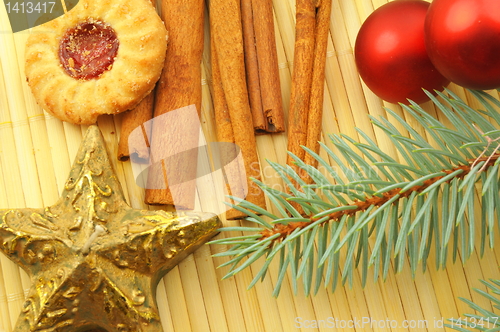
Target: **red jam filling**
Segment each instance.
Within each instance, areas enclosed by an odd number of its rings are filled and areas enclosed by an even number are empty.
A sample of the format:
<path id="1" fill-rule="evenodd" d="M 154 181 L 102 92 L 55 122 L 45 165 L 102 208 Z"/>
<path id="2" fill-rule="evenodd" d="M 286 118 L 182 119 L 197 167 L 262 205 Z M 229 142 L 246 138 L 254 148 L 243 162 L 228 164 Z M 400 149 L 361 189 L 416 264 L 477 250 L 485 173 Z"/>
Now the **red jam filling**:
<path id="1" fill-rule="evenodd" d="M 115 59 L 119 46 L 119 42 L 115 32 L 110 26 L 100 21 L 90 21 L 79 24 L 75 27 L 67 30 L 60 43 L 59 50 L 59 55 L 60 61 L 67 74 L 76 79 L 88 80 L 97 78 L 107 70 L 111 69 Z"/>

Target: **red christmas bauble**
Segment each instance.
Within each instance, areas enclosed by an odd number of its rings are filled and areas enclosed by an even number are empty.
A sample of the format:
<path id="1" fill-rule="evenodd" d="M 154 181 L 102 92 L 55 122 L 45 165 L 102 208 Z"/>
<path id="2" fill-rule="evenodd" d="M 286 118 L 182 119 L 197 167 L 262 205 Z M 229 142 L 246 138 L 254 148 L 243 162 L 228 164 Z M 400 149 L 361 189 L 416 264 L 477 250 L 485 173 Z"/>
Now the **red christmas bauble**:
<path id="1" fill-rule="evenodd" d="M 407 103 L 407 98 L 419 103 L 429 100 L 423 90 L 441 90 L 450 82 L 438 72 L 427 55 L 424 33 L 424 24 L 429 4 L 421 0 L 396 0 L 381 6 L 368 17 L 361 27 L 356 40 L 355 49 L 355 59 L 360 76 L 366 84 L 376 95 L 385 100 L 393 103 L 400 102 Z"/>
<path id="2" fill-rule="evenodd" d="M 430 59 L 438 70 L 451 81 L 466 88 L 475 89 L 491 89 L 500 87 L 500 0 L 434 0 L 430 6 L 425 23 L 426 45 Z"/>

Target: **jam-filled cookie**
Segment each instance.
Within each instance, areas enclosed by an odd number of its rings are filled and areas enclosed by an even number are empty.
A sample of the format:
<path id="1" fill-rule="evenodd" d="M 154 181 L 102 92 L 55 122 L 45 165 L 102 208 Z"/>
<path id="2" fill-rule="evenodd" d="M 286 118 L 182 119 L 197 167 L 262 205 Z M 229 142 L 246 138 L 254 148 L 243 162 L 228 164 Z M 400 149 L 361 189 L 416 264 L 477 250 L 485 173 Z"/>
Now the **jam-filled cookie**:
<path id="1" fill-rule="evenodd" d="M 135 107 L 153 88 L 160 76 L 164 61 L 167 44 L 167 32 L 163 23 L 148 0 L 81 0 L 74 8 L 64 15 L 43 25 L 34 28 L 27 42 L 25 69 L 28 83 L 38 103 L 47 111 L 62 120 L 77 124 L 94 124 L 100 114 L 115 114 Z"/>

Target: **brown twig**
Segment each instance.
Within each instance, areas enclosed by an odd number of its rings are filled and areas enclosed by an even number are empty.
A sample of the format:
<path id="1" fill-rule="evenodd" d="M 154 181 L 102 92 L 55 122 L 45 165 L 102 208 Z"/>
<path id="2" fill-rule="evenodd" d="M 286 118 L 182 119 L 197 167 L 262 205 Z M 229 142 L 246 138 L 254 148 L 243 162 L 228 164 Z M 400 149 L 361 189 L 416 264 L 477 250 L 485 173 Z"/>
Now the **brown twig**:
<path id="1" fill-rule="evenodd" d="M 400 195 L 393 204 L 397 204 L 400 199 L 408 197 L 414 192 L 421 192 L 444 177 L 445 176 L 436 176 L 425 181 L 420 185 L 415 186 L 401 193 L 402 188 L 396 188 L 384 193 L 380 196 L 372 196 L 363 201 L 355 201 L 350 205 L 346 205 L 346 209 L 332 213 L 328 217 L 322 224 L 325 224 L 331 221 L 338 221 L 346 215 L 351 216 L 359 212 L 366 211 L 370 206 L 380 207 L 392 199 L 397 195 Z M 320 218 L 308 215 L 310 221 L 298 222 L 291 222 L 287 224 L 276 224 L 272 229 L 268 229 L 261 232 L 262 235 L 261 240 L 268 238 L 277 234 L 281 235 L 271 241 L 270 247 L 274 242 L 281 241 L 292 233 L 298 228 L 304 228 L 312 222 L 318 221 Z M 493 166 L 496 160 L 500 158 L 500 154 L 496 154 L 488 157 L 481 157 L 471 160 L 469 164 L 457 166 L 450 170 L 442 170 L 447 175 L 459 170 L 463 170 L 456 178 L 463 178 L 471 171 L 473 164 L 484 161 L 486 168 Z M 451 182 L 451 179 L 446 182 Z"/>

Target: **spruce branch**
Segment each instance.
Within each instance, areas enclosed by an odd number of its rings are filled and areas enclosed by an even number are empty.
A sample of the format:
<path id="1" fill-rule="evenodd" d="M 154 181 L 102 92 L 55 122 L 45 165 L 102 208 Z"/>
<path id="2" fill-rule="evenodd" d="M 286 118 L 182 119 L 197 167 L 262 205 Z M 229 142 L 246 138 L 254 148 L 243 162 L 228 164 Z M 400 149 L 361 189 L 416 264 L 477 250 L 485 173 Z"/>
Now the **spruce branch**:
<path id="1" fill-rule="evenodd" d="M 486 158 L 483 157 L 475 159 L 471 164 L 457 166 L 450 170 L 443 170 L 437 174 L 434 173 L 410 183 L 403 188 L 398 187 L 394 188 L 386 188 L 377 192 L 378 195 L 374 195 L 361 201 L 357 200 L 351 204 L 343 207 L 326 215 L 329 217 L 325 219 L 323 213 L 316 215 L 310 216 L 307 221 L 290 222 L 286 224 L 277 224 L 271 229 L 262 230 L 261 240 L 272 237 L 274 242 L 281 241 L 289 235 L 296 229 L 305 227 L 311 223 L 317 221 L 322 218 L 322 223 L 334 221 L 339 221 L 344 215 L 351 216 L 361 211 L 365 211 L 372 206 L 379 207 L 389 203 L 395 204 L 397 200 L 409 197 L 414 192 L 421 193 L 425 193 L 446 182 L 449 183 L 453 178 L 462 179 L 469 173 L 476 163 L 482 162 L 482 168 L 478 171 L 483 171 L 494 165 L 499 158 L 500 154 L 496 153 Z M 276 233 L 280 236 L 275 237 Z"/>
<path id="2" fill-rule="evenodd" d="M 312 180 L 312 184 L 304 183 L 292 167 L 268 161 L 287 187 L 282 190 L 272 188 L 259 181 L 253 180 L 265 192 L 276 212 L 266 211 L 244 200 L 232 197 L 236 203 L 231 205 L 248 215 L 247 220 L 255 223 L 258 228 L 236 227 L 221 229 L 253 234 L 220 239 L 211 242 L 233 246 L 217 256 L 229 256 L 227 277 L 234 275 L 263 256 L 264 263 L 250 286 L 265 276 L 272 261 L 278 261 L 278 272 L 274 295 L 278 295 L 283 279 L 289 270 L 294 292 L 298 289 L 299 278 L 307 295 L 331 284 L 334 290 L 339 281 L 352 283 L 354 270 L 360 267 L 363 285 L 367 282 L 368 268 L 372 267 L 374 280 L 381 277 L 385 280 L 392 260 L 395 271 L 400 271 L 408 260 L 413 275 L 420 264 L 425 271 L 429 253 L 434 249 L 437 269 L 446 267 L 450 251 L 454 262 L 460 254 L 464 262 L 478 246 L 482 253 L 487 245 L 494 246 L 494 231 L 500 219 L 499 173 L 500 163 L 500 132 L 497 128 L 500 124 L 500 102 L 484 92 L 470 91 L 483 107 L 480 111 L 473 109 L 447 89 L 446 94 L 438 93 L 438 98 L 428 93 L 432 101 L 451 125 L 447 126 L 426 112 L 418 104 L 401 105 L 405 112 L 423 127 L 432 144 L 394 111 L 385 110 L 392 120 L 371 117 L 372 123 L 388 136 L 399 154 L 402 163 L 388 155 L 366 134 L 358 130 L 363 143 L 344 135 L 329 135 L 334 148 L 321 144 L 329 159 L 323 158 L 305 147 L 306 152 L 318 161 L 318 168 L 312 167 L 290 153 L 300 172 L 304 172 Z M 398 123 L 406 132 L 400 133 L 394 123 Z"/>
<path id="3" fill-rule="evenodd" d="M 477 312 L 474 314 L 464 314 L 464 317 L 458 318 L 452 318 L 448 320 L 450 323 L 444 326 L 460 331 L 500 331 L 500 317 L 495 313 L 490 310 L 483 308 L 469 299 L 461 298 L 459 299 L 467 304 L 468 304 L 470 308 Z M 490 281 L 479 280 L 486 288 L 487 292 L 479 289 L 475 288 L 473 290 L 491 302 L 493 308 L 500 309 L 500 280 L 491 279 Z"/>

